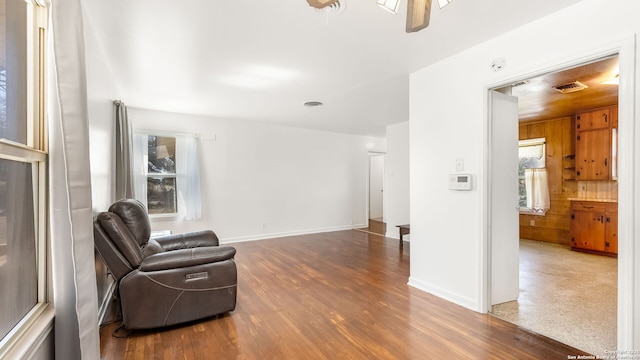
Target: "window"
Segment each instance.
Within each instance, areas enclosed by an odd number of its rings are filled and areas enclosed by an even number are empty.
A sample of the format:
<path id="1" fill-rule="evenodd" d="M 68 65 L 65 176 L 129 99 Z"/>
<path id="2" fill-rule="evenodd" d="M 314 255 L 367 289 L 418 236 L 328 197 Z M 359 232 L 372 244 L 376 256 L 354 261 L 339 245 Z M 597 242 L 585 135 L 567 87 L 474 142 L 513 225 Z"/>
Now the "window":
<path id="1" fill-rule="evenodd" d="M 134 159 L 134 196 L 146 205 L 151 218 L 169 217 L 178 220 L 198 220 L 201 216 L 201 206 L 199 168 L 197 141 L 197 136 L 188 134 L 166 133 L 155 131 L 140 131 L 135 134 L 133 147 Z"/>
<path id="2" fill-rule="evenodd" d="M 519 141 L 519 165 L 518 169 L 519 189 L 519 205 L 520 211 L 529 212 L 540 212 L 544 213 L 548 208 L 548 187 L 546 175 L 545 163 L 546 153 L 545 155 L 546 142 L 545 138 L 537 138 Z"/>
<path id="3" fill-rule="evenodd" d="M 176 138 L 172 137 L 149 135 L 148 140 L 147 181 L 147 207 L 150 215 L 165 214 L 174 214 L 178 213 L 176 180 L 177 180 L 176 169 Z"/>
<path id="4" fill-rule="evenodd" d="M 46 9 L 28 1 L 20 0 L 0 0 L 0 358 L 20 337 L 29 325 L 47 307 L 46 220 L 46 165 L 43 94 L 44 88 L 40 81 L 44 78 L 44 52 Z"/>

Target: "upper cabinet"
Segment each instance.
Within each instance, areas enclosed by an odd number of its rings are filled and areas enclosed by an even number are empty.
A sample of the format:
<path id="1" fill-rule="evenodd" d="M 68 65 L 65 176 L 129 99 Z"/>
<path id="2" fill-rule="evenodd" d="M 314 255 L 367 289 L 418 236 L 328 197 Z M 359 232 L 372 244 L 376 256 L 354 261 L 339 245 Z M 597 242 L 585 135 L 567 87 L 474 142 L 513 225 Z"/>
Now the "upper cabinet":
<path id="1" fill-rule="evenodd" d="M 617 158 L 616 154 L 618 113 L 616 105 L 609 107 L 596 109 L 578 113 L 576 116 L 576 143 L 575 163 L 577 180 L 617 180 Z"/>

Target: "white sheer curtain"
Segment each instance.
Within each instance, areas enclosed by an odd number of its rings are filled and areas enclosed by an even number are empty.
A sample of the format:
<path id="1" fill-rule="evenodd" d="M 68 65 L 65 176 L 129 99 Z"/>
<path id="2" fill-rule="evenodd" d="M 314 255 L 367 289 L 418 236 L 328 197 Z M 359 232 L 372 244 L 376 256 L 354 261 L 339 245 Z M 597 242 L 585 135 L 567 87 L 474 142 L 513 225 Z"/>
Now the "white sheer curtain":
<path id="1" fill-rule="evenodd" d="M 89 133 L 88 129 L 82 12 L 80 0 L 57 0 L 51 2 L 51 20 L 48 65 L 48 101 L 49 135 L 50 213 L 53 292 L 55 313 L 55 358 L 60 359 L 98 359 L 100 355 L 98 325 L 98 304 L 96 286 L 92 217 L 91 179 L 89 169 Z"/>
<path id="2" fill-rule="evenodd" d="M 525 169 L 525 183 L 527 198 L 527 208 L 528 208 L 536 212 L 546 212 L 550 207 L 550 200 L 548 186 L 548 180 L 546 168 L 541 168 L 539 169 Z"/>
<path id="3" fill-rule="evenodd" d="M 136 199 L 142 202 L 146 207 L 147 201 L 147 183 L 146 176 L 147 172 L 148 136 L 147 134 L 137 133 L 133 136 L 133 167 L 134 195 Z"/>
<path id="4" fill-rule="evenodd" d="M 200 174 L 199 172 L 198 139 L 194 136 L 181 136 L 176 138 L 176 161 L 178 208 L 179 218 L 185 220 L 197 220 L 201 218 Z"/>

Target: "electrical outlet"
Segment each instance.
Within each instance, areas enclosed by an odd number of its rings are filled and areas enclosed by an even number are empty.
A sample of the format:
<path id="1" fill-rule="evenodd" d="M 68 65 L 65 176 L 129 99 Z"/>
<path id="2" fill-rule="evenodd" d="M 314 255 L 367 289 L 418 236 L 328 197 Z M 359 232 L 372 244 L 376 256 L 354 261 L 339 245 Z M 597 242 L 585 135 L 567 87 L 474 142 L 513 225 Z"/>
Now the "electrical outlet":
<path id="1" fill-rule="evenodd" d="M 535 226 L 535 220 L 530 220 L 530 226 L 533 227 Z"/>

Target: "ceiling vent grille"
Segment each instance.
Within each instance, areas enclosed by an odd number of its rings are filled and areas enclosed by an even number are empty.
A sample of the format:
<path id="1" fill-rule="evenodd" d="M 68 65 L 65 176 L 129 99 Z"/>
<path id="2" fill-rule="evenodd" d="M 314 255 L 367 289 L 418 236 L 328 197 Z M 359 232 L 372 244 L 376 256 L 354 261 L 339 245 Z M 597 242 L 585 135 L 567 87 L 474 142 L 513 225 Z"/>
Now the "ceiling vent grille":
<path id="1" fill-rule="evenodd" d="M 571 93 L 583 90 L 587 88 L 588 88 L 588 86 L 578 81 L 577 81 L 570 83 L 561 85 L 553 86 L 553 89 L 565 94 L 567 93 Z"/>
<path id="2" fill-rule="evenodd" d="M 529 83 L 529 81 L 527 80 L 521 80 L 523 81 L 519 81 L 511 84 L 512 87 L 516 87 L 525 85 Z"/>

